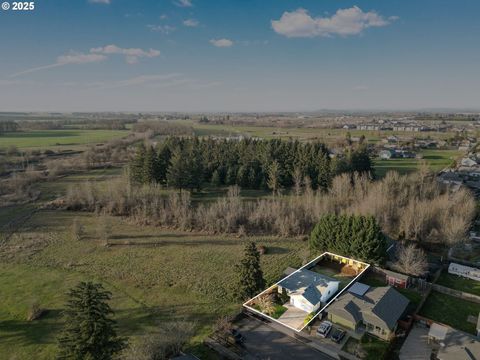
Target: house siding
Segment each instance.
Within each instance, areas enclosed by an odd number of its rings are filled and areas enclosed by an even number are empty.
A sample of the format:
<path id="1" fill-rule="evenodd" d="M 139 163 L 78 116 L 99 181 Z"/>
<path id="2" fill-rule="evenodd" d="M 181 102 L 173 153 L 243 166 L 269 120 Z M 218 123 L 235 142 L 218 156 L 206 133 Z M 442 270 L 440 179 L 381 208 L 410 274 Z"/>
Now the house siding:
<path id="1" fill-rule="evenodd" d="M 356 324 L 353 323 L 334 314 L 329 313 L 328 315 L 328 319 L 333 323 L 338 324 L 342 326 L 352 330 L 356 330 Z"/>

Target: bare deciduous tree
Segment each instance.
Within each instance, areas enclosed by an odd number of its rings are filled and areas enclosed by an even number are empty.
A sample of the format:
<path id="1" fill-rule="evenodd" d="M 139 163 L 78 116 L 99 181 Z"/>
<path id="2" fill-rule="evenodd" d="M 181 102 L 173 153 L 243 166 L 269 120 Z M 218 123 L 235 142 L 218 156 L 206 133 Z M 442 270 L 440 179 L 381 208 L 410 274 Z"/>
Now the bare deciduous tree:
<path id="1" fill-rule="evenodd" d="M 397 260 L 394 264 L 394 268 L 398 271 L 407 274 L 415 276 L 419 276 L 425 274 L 428 268 L 428 264 L 426 255 L 424 251 L 413 244 L 409 244 L 405 245 L 399 245 L 396 256 Z"/>

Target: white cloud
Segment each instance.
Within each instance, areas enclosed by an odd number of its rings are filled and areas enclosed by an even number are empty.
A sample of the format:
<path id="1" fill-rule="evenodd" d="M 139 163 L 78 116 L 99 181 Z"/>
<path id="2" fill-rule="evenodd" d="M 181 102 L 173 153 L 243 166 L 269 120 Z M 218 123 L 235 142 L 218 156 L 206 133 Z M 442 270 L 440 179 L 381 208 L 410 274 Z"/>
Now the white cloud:
<path id="1" fill-rule="evenodd" d="M 211 39 L 210 42 L 213 45 L 217 47 L 229 47 L 233 46 L 234 42 L 232 40 L 224 38 L 220 39 Z"/>
<path id="2" fill-rule="evenodd" d="M 147 28 L 154 32 L 159 32 L 166 35 L 176 30 L 176 28 L 172 26 L 168 25 L 147 25 Z"/>
<path id="3" fill-rule="evenodd" d="M 57 57 L 56 62 L 52 64 L 31 68 L 11 75 L 12 78 L 17 76 L 35 72 L 37 71 L 49 69 L 64 66 L 70 64 L 82 64 L 98 62 L 106 60 L 108 58 L 104 55 L 100 54 L 87 54 L 75 52 L 70 52 L 70 53 Z"/>
<path id="4" fill-rule="evenodd" d="M 82 64 L 100 62 L 106 60 L 109 55 L 119 54 L 125 56 L 125 61 L 130 64 L 137 63 L 139 58 L 145 57 L 150 58 L 160 56 L 160 51 L 154 49 L 144 50 L 137 48 L 121 48 L 113 44 L 102 47 L 94 48 L 90 49 L 89 53 L 83 53 L 71 51 L 64 55 L 58 56 L 55 63 L 32 68 L 15 73 L 9 76 L 14 77 L 34 72 L 63 66 L 71 64 Z"/>
<path id="5" fill-rule="evenodd" d="M 200 23 L 196 20 L 194 19 L 187 19 L 183 21 L 183 25 L 189 27 L 197 27 L 199 24 Z"/>
<path id="6" fill-rule="evenodd" d="M 138 59 L 144 57 L 150 58 L 160 56 L 160 51 L 154 49 L 150 49 L 146 51 L 139 48 L 121 48 L 115 45 L 111 44 L 103 47 L 94 48 L 90 49 L 90 53 L 97 54 L 102 54 L 106 55 L 117 54 L 124 55 L 127 63 L 132 64 L 138 62 Z"/>
<path id="7" fill-rule="evenodd" d="M 162 20 L 164 20 L 168 18 L 168 15 L 164 14 L 163 14 L 158 17 Z"/>
<path id="8" fill-rule="evenodd" d="M 289 38 L 298 37 L 328 37 L 336 35 L 344 37 L 361 34 L 363 30 L 372 27 L 384 27 L 399 18 L 394 16 L 386 19 L 375 11 L 363 12 L 358 6 L 354 6 L 346 9 L 339 9 L 335 14 L 330 17 L 312 17 L 307 10 L 301 8 L 291 12 L 284 12 L 279 20 L 272 20 L 271 24 L 274 31 Z"/>
<path id="9" fill-rule="evenodd" d="M 111 0 L 88 0 L 90 3 L 105 4 L 107 5 L 111 3 Z"/>
<path id="10" fill-rule="evenodd" d="M 181 7 L 193 7 L 191 0 L 178 0 L 174 2 L 175 5 Z"/>

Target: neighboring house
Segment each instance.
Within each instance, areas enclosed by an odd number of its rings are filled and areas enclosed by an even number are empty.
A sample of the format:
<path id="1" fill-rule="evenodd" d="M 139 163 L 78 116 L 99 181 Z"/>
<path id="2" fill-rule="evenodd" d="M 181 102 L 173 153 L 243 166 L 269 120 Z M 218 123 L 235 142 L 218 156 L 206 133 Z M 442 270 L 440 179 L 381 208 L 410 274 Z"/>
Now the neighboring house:
<path id="1" fill-rule="evenodd" d="M 333 297 L 338 290 L 339 282 L 331 278 L 307 269 L 301 269 L 278 283 L 278 290 L 281 294 L 285 288 L 290 298 L 290 304 L 309 313 L 316 311 L 332 297 Z"/>
<path id="2" fill-rule="evenodd" d="M 326 309 L 328 315 L 328 319 L 334 323 L 355 331 L 360 331 L 364 330 L 369 333 L 386 340 L 391 339 L 394 335 L 398 321 L 404 314 L 410 301 L 392 287 L 383 287 L 371 288 L 364 284 L 356 283 L 347 292 L 342 295 Z"/>
<path id="3" fill-rule="evenodd" d="M 461 162 L 461 166 L 470 167 L 476 166 L 477 164 L 477 162 L 471 158 L 465 157 L 466 158 L 462 158 Z"/>
<path id="4" fill-rule="evenodd" d="M 451 262 L 448 268 L 448 273 L 479 281 L 480 281 L 480 269 L 467 266 Z"/>
<path id="5" fill-rule="evenodd" d="M 480 341 L 474 337 L 463 332 L 452 329 L 448 329 L 445 339 L 442 341 L 436 357 L 439 360 L 474 360 L 479 359 L 480 349 Z"/>

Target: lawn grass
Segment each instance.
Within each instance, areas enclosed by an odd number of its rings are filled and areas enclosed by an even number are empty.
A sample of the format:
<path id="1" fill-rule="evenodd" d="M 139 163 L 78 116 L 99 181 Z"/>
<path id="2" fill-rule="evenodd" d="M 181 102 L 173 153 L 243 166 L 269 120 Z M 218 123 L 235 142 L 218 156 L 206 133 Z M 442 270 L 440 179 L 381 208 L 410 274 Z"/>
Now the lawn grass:
<path id="1" fill-rule="evenodd" d="M 281 317 L 281 315 L 282 315 L 289 309 L 282 305 L 276 305 L 275 308 L 275 310 L 271 316 L 272 318 L 277 319 Z"/>
<path id="2" fill-rule="evenodd" d="M 10 146 L 15 146 L 19 149 L 57 149 L 81 145 L 105 142 L 116 138 L 120 138 L 126 136 L 130 133 L 128 130 L 86 130 L 73 129 L 69 130 L 36 130 L 8 133 L 0 135 L 0 148 L 6 149 Z"/>
<path id="3" fill-rule="evenodd" d="M 80 281 L 89 280 L 97 281 L 97 278 L 73 271 L 20 264 L 0 264 L 0 291 L 2 298 L 2 305 L 0 309 L 0 358 L 37 359 L 50 359 L 55 357 L 56 349 L 56 337 L 62 325 L 62 312 L 66 298 L 65 292 Z M 121 335 L 130 335 L 135 332 L 148 330 L 153 328 L 155 317 L 149 310 L 133 300 L 129 295 L 105 282 L 105 287 L 113 293 L 112 307 L 116 313 Z M 38 302 L 42 308 L 47 309 L 47 313 L 39 319 L 30 322 L 26 320 L 28 309 L 33 302 Z"/>
<path id="4" fill-rule="evenodd" d="M 457 290 L 469 293 L 480 296 L 480 282 L 470 279 L 455 275 L 449 273 L 444 271 L 441 274 L 436 283 L 443 286 Z"/>
<path id="5" fill-rule="evenodd" d="M 367 334 L 363 336 L 361 341 L 361 345 L 363 349 L 366 353 L 365 360 L 380 360 L 385 358 L 387 354 L 388 350 L 390 346 L 390 343 L 379 339 L 373 336 Z"/>
<path id="6" fill-rule="evenodd" d="M 434 291 L 433 290 L 420 310 L 420 315 L 447 325 L 459 330 L 467 332 L 472 334 L 476 334 L 476 325 L 466 321 L 469 315 L 476 317 L 480 314 L 480 304 L 467 301 L 441 293 Z"/>

